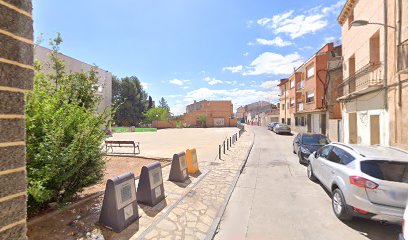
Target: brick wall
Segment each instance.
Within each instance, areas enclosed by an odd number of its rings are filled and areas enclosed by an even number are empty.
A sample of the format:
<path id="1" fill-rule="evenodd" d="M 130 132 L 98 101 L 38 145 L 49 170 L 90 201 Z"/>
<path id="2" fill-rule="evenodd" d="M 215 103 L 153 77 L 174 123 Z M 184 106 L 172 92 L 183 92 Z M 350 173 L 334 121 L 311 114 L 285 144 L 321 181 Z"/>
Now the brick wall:
<path id="1" fill-rule="evenodd" d="M 0 240 L 7 239 L 26 239 L 26 196 L 25 139 L 24 100 L 24 93 L 32 89 L 34 71 L 33 66 L 33 40 L 32 5 L 31 0 L 0 0 L 0 111 L 0 216 Z"/>

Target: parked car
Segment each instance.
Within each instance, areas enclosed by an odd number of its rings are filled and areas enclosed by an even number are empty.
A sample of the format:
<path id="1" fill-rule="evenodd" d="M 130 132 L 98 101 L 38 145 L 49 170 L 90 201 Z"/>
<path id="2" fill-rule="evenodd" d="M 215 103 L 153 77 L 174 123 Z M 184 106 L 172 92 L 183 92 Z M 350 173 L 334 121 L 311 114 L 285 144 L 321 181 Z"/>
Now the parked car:
<path id="1" fill-rule="evenodd" d="M 408 240 L 408 201 L 405 209 L 404 218 L 402 224 L 402 232 L 399 236 L 398 240 Z"/>
<path id="2" fill-rule="evenodd" d="M 307 164 L 308 162 L 308 158 L 310 154 L 320 149 L 321 147 L 330 143 L 330 141 L 326 136 L 322 134 L 308 133 L 300 133 L 298 134 L 297 134 L 293 141 L 293 153 L 297 154 L 299 159 L 299 163 L 303 164 Z"/>
<path id="3" fill-rule="evenodd" d="M 278 134 L 287 133 L 285 134 L 290 134 L 291 132 L 291 130 L 289 126 L 285 124 L 284 124 L 279 123 L 274 126 L 273 131 Z"/>
<path id="4" fill-rule="evenodd" d="M 403 217 L 404 211 L 408 198 L 408 152 L 395 148 L 375 145 L 371 146 L 353 145 L 337 143 L 330 143 L 309 156 L 309 164 L 307 170 L 308 179 L 314 180 L 318 179 L 321 183 L 332 195 L 332 207 L 335 215 L 342 220 L 349 220 L 354 216 L 397 223 L 401 222 Z"/>
<path id="5" fill-rule="evenodd" d="M 276 122 L 272 122 L 270 123 L 269 123 L 267 127 L 268 127 L 268 130 L 273 130 L 274 126 L 280 123 Z"/>

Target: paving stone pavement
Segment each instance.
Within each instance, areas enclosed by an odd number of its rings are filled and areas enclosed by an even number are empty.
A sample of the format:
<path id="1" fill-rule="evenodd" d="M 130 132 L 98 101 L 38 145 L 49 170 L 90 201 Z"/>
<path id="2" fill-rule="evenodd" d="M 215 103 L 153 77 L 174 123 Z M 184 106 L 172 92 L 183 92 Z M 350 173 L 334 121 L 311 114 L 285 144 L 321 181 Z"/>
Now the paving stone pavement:
<path id="1" fill-rule="evenodd" d="M 250 149 L 253 143 L 253 132 L 245 132 L 226 154 L 222 160 L 216 160 L 204 162 L 200 162 L 198 151 L 199 168 L 201 173 L 194 176 L 190 176 L 190 180 L 183 184 L 166 181 L 168 175 L 170 170 L 170 166 L 164 167 L 163 170 L 164 184 L 166 199 L 154 207 L 149 207 L 139 204 L 139 213 L 143 216 L 137 221 L 138 231 L 129 239 L 206 239 L 208 235 L 214 230 L 224 209 L 225 201 L 229 198 L 230 192 L 233 186 Z M 122 239 L 123 235 L 119 234 L 114 234 L 110 237 L 114 239 Z"/>

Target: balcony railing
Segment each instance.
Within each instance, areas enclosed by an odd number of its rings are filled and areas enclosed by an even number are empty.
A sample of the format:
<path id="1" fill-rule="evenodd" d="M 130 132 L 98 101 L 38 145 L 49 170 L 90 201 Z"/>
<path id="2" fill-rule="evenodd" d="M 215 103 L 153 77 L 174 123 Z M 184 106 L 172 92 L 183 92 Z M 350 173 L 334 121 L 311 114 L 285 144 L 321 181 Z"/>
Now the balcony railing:
<path id="1" fill-rule="evenodd" d="M 375 63 L 371 62 L 366 65 L 357 71 L 356 70 L 355 74 L 343 80 L 343 81 L 338 87 L 338 97 L 340 97 L 353 93 L 364 91 L 370 88 L 384 85 L 382 63 Z"/>
<path id="2" fill-rule="evenodd" d="M 398 46 L 397 50 L 398 52 L 398 71 L 408 73 L 408 39 L 407 39 L 399 45 Z"/>
<path id="3" fill-rule="evenodd" d="M 297 91 L 301 90 L 304 86 L 304 80 L 301 81 L 297 84 L 296 89 Z"/>

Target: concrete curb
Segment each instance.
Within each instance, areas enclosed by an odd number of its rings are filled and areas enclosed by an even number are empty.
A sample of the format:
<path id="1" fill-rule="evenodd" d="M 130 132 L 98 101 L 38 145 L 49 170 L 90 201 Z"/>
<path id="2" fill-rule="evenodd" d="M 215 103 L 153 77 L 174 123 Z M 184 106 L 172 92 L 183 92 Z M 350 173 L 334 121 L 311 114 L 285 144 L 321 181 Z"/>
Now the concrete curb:
<path id="1" fill-rule="evenodd" d="M 223 216 L 230 198 L 234 189 L 243 170 L 246 164 L 253 147 L 255 138 L 255 134 L 251 133 L 253 134 L 252 139 L 252 143 L 246 154 L 245 160 L 243 162 L 240 166 L 239 171 L 236 175 L 233 181 L 233 184 L 231 185 L 227 195 L 215 219 L 214 220 L 212 225 L 205 239 L 208 240 L 212 240 L 216 234 L 217 232 L 218 227 L 221 221 L 222 216 Z"/>

